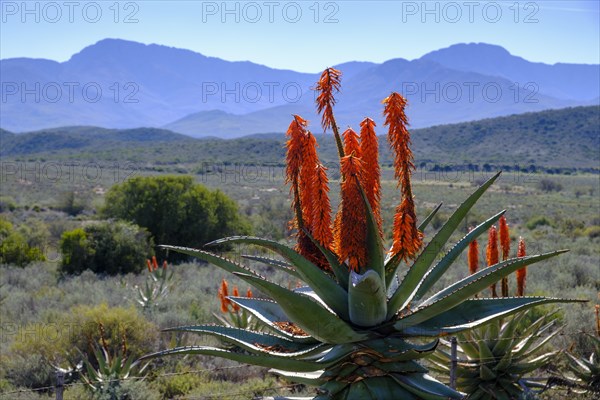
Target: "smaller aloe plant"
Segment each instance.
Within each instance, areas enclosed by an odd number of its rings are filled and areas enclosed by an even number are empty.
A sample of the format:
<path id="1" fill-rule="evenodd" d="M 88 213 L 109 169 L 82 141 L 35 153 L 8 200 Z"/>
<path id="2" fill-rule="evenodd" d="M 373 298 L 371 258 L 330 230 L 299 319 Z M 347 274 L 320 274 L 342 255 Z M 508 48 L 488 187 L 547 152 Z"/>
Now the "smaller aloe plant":
<path id="1" fill-rule="evenodd" d="M 86 388 L 95 395 L 101 395 L 104 399 L 107 395 L 111 400 L 118 398 L 117 394 L 122 382 L 127 379 L 132 377 L 134 373 L 139 377 L 144 371 L 148 363 L 140 368 L 138 363 L 133 356 L 127 357 L 127 345 L 126 338 L 123 334 L 121 348 L 113 354 L 110 353 L 105 338 L 103 325 L 99 323 L 100 339 L 100 344 L 94 344 L 94 356 L 96 363 L 84 357 L 83 364 L 86 370 L 81 373 L 80 377 Z M 94 364 L 98 365 L 97 369 Z"/>
<path id="2" fill-rule="evenodd" d="M 242 329 L 249 329 L 255 331 L 261 331 L 262 325 L 259 320 L 255 318 L 252 314 L 243 309 L 236 303 L 232 301 L 228 298 L 229 294 L 228 282 L 223 278 L 218 291 L 218 298 L 220 302 L 222 316 L 216 314 L 212 314 L 223 326 Z M 234 286 L 231 295 L 234 297 L 240 297 L 238 286 Z M 245 298 L 253 298 L 253 294 L 250 288 L 248 289 Z"/>
<path id="3" fill-rule="evenodd" d="M 534 388 L 544 388 L 545 385 L 527 379 L 526 375 L 546 365 L 559 355 L 560 351 L 544 352 L 544 347 L 560 330 L 551 331 L 555 323 L 552 314 L 547 314 L 531 324 L 525 322 L 526 313 L 522 312 L 506 318 L 497 320 L 473 330 L 457 334 L 458 343 L 457 350 L 458 361 L 456 373 L 458 389 L 468 394 L 468 399 L 511 399 L 524 398 Z M 439 349 L 432 357 L 433 369 L 444 374 L 450 373 L 451 357 L 449 350 L 452 344 L 446 340 L 440 340 L 444 350 Z M 489 231 L 486 253 L 488 264 L 497 262 L 497 231 L 493 225 Z M 500 239 L 503 259 L 507 259 L 510 246 L 507 223 L 503 215 L 499 221 Z M 474 240 L 470 245 L 468 255 L 469 271 L 473 274 L 478 270 L 478 243 Z M 518 271 L 516 296 L 523 297 L 525 289 L 526 266 Z M 521 237 L 518 245 L 517 258 L 525 258 L 525 242 Z M 508 279 L 502 281 L 501 289 L 503 297 L 509 296 Z M 491 291 L 493 297 L 498 296 L 493 285 Z"/>
<path id="4" fill-rule="evenodd" d="M 143 288 L 136 286 L 137 292 L 137 302 L 144 310 L 148 310 L 158 305 L 159 301 L 165 298 L 169 293 L 173 276 L 173 271 L 168 269 L 167 261 L 163 261 L 162 268 L 159 268 L 157 260 L 154 255 L 151 260 L 147 260 L 147 266 L 149 273 Z"/>
<path id="5" fill-rule="evenodd" d="M 594 349 L 588 358 L 578 358 L 569 352 L 566 353 L 569 370 L 575 375 L 575 378 L 570 378 L 569 381 L 576 386 L 575 392 L 584 393 L 593 393 L 600 394 L 600 305 L 595 305 L 596 321 L 596 335 L 589 335 Z"/>

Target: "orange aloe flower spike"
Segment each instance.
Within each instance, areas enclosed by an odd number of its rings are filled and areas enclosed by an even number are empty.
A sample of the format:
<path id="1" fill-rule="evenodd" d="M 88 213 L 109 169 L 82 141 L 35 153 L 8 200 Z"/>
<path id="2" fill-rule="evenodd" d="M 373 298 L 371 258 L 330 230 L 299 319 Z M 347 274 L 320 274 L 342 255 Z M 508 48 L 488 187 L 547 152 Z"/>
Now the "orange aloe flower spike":
<path id="1" fill-rule="evenodd" d="M 246 297 L 251 298 L 253 297 L 253 293 L 250 288 L 248 288 L 246 293 Z"/>
<path id="2" fill-rule="evenodd" d="M 313 184 L 314 190 L 314 194 L 312 218 L 312 234 L 314 238 L 326 248 L 330 249 L 333 241 L 333 235 L 331 229 L 331 208 L 328 194 L 329 190 L 329 183 L 326 171 L 328 169 L 320 163 L 316 167 L 316 171 Z"/>
<path id="3" fill-rule="evenodd" d="M 506 261 L 509 257 L 510 247 L 510 241 L 509 228 L 506 219 L 504 215 L 502 215 L 499 221 L 499 229 L 500 247 L 502 251 L 502 261 Z M 503 297 L 509 297 L 508 281 L 508 277 L 503 277 L 501 283 L 501 289 Z"/>
<path id="4" fill-rule="evenodd" d="M 517 289 L 517 296 L 524 296 L 526 283 L 527 268 L 526 266 L 516 271 Z M 517 258 L 521 258 L 526 256 L 526 247 L 524 239 L 521 236 L 519 239 L 517 253 Z"/>
<path id="5" fill-rule="evenodd" d="M 153 269 L 152 270 L 152 265 L 150 259 L 145 260 L 147 261 L 147 267 L 150 273 L 152 273 Z"/>
<path id="6" fill-rule="evenodd" d="M 385 123 L 388 127 L 388 140 L 395 154 L 394 165 L 396 178 L 401 189 L 401 201 L 396 210 L 394 219 L 392 255 L 398 255 L 405 261 L 414 258 L 422 245 L 422 234 L 418 229 L 414 201 L 412 193 L 411 178 L 412 170 L 414 170 L 413 156 L 410 146 L 410 135 L 407 129 L 408 121 L 404 110 L 407 103 L 405 98 L 395 92 L 382 101 L 385 105 L 384 109 Z"/>
<path id="7" fill-rule="evenodd" d="M 165 270 L 166 270 L 168 265 L 166 260 L 164 260 L 163 263 L 162 267 L 164 271 Z"/>
<path id="8" fill-rule="evenodd" d="M 486 250 L 486 259 L 488 267 L 496 264 L 499 262 L 498 243 L 498 237 L 496 227 L 492 225 L 488 232 L 488 242 Z M 496 290 L 496 285 L 494 282 L 490 287 L 492 293 L 492 297 L 498 297 Z"/>
<path id="9" fill-rule="evenodd" d="M 341 263 L 347 262 L 348 266 L 355 271 L 359 271 L 361 267 L 365 266 L 367 258 L 366 249 L 366 212 L 359 188 L 363 167 L 361 160 L 352 154 L 341 158 L 341 171 L 344 178 L 341 185 L 341 207 L 336 218 L 334 229 L 334 246 Z"/>
<path id="10" fill-rule="evenodd" d="M 301 164 L 299 174 L 299 193 L 302 216 L 304 226 L 311 232 L 313 223 L 312 217 L 316 195 L 315 188 L 315 176 L 317 172 L 316 168 L 318 164 L 318 158 L 316 149 L 317 145 L 316 138 L 310 132 L 306 131 L 303 138 L 301 158 Z"/>
<path id="11" fill-rule="evenodd" d="M 353 155 L 357 158 L 362 158 L 362 152 L 357 133 L 351 128 L 349 128 L 344 131 L 343 135 L 344 147 L 344 151 L 346 155 Z"/>
<path id="12" fill-rule="evenodd" d="M 238 305 L 235 303 L 230 301 L 231 304 L 234 312 L 238 312 L 240 309 L 239 305 Z M 237 297 L 239 297 L 239 293 L 237 285 L 236 287 L 235 285 L 232 292 L 232 296 Z"/>
<path id="13" fill-rule="evenodd" d="M 380 213 L 381 185 L 379 159 L 378 140 L 375 131 L 375 122 L 369 118 L 365 118 L 360 124 L 360 145 L 362 153 L 362 159 L 365 167 L 363 177 L 363 187 L 379 228 L 380 234 L 382 236 L 382 221 Z"/>
<path id="14" fill-rule="evenodd" d="M 224 279 L 223 278 L 218 292 L 218 296 L 221 304 L 221 310 L 224 314 L 229 312 L 230 299 L 227 299 L 228 293 L 228 284 L 226 280 Z"/>
<path id="15" fill-rule="evenodd" d="M 469 272 L 471 275 L 477 272 L 479 265 L 479 246 L 476 239 L 469 243 L 469 247 L 467 256 L 468 260 Z"/>
<path id="16" fill-rule="evenodd" d="M 333 108 L 336 102 L 334 95 L 340 91 L 341 81 L 341 72 L 334 68 L 327 68 L 322 73 L 316 85 L 315 90 L 319 93 L 316 99 L 317 111 L 322 117 L 321 122 L 323 129 L 332 128 L 338 149 L 339 156 L 341 157 L 345 156 L 337 124 L 334 117 Z"/>
<path id="17" fill-rule="evenodd" d="M 152 256 L 152 261 L 153 269 L 156 270 L 158 269 L 158 265 L 157 260 L 155 256 Z"/>

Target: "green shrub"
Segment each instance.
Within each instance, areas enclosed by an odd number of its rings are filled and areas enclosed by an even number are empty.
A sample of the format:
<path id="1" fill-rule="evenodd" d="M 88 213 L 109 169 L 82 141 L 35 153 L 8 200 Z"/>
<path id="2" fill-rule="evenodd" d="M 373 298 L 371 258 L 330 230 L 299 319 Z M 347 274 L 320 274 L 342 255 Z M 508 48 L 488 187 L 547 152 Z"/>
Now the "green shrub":
<path id="1" fill-rule="evenodd" d="M 547 193 L 550 192 L 560 192 L 563 188 L 563 186 L 559 183 L 549 179 L 541 179 L 538 183 L 537 187 L 542 191 Z"/>
<path id="2" fill-rule="evenodd" d="M 233 234 L 246 234 L 250 232 L 250 226 L 246 219 L 239 214 L 237 204 L 219 190 L 211 191 L 202 185 L 194 183 L 191 176 L 155 176 L 153 177 L 135 177 L 112 187 L 106 195 L 103 212 L 105 216 L 131 221 L 148 229 L 152 234 L 157 244 L 174 244 L 197 248 L 209 241 Z M 185 259 L 185 256 L 173 254 L 173 259 Z"/>
<path id="3" fill-rule="evenodd" d="M 0 213 L 3 212 L 14 211 L 17 207 L 17 205 L 15 201 L 12 197 L 8 196 L 0 196 Z"/>
<path id="4" fill-rule="evenodd" d="M 87 268 L 96 273 L 105 273 L 111 275 L 134 272 L 140 272 L 144 267 L 146 259 L 153 255 L 153 243 L 147 231 L 135 225 L 123 222 L 109 222 L 96 223 L 87 226 L 83 229 L 77 229 L 63 233 L 60 244 L 60 248 L 62 255 L 61 272 L 67 274 L 79 274 Z"/>
<path id="5" fill-rule="evenodd" d="M 13 264 L 22 267 L 32 262 L 45 260 L 45 257 L 42 251 L 39 247 L 33 247 L 27 242 L 27 238 L 20 232 L 14 228 L 12 224 L 4 218 L 0 218 L 0 264 Z"/>
<path id="6" fill-rule="evenodd" d="M 126 339 L 127 353 L 136 358 L 156 348 L 157 328 L 134 308 L 110 307 L 105 304 L 93 307 L 81 306 L 74 307 L 68 312 L 55 314 L 48 318 L 53 322 L 29 324 L 21 329 L 11 345 L 7 354 L 3 354 L 3 362 L 7 377 L 16 387 L 42 387 L 52 383 L 54 376 L 52 365 L 67 368 L 80 362 L 83 356 L 95 363 L 92 344 L 100 342 L 99 323 L 103 325 L 107 347 L 113 355 L 120 347 L 124 335 Z"/>
<path id="7" fill-rule="evenodd" d="M 582 233 L 592 239 L 595 238 L 600 237 L 600 226 L 595 225 L 587 228 Z"/>
<path id="8" fill-rule="evenodd" d="M 554 222 L 549 218 L 544 216 L 533 216 L 527 221 L 526 226 L 529 230 L 533 230 L 537 228 L 539 226 L 554 226 Z"/>

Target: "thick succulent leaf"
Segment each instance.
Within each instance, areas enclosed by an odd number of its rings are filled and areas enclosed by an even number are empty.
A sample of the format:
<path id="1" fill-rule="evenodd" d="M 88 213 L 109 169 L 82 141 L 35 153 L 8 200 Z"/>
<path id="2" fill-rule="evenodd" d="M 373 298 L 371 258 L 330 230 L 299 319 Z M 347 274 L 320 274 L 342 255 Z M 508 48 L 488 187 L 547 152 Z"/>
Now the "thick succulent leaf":
<path id="1" fill-rule="evenodd" d="M 378 325 L 386 319 L 386 313 L 387 309 L 385 285 L 380 275 L 374 270 L 368 270 L 363 274 L 359 274 L 353 271 L 350 272 L 350 282 L 348 290 L 350 319 L 355 325 L 366 327 L 372 327 Z"/>
<path id="2" fill-rule="evenodd" d="M 257 261 L 280 270 L 297 278 L 302 279 L 298 272 L 294 270 L 292 265 L 284 261 L 269 257 L 250 255 L 242 255 L 243 258 L 254 261 Z"/>
<path id="3" fill-rule="evenodd" d="M 211 245 L 233 243 L 241 243 L 257 245 L 264 247 L 276 252 L 289 261 L 300 275 L 303 281 L 307 283 L 331 309 L 335 311 L 342 319 L 348 320 L 348 300 L 346 290 L 340 286 L 325 272 L 291 248 L 274 241 L 260 238 L 237 236 L 217 240 L 206 245 Z"/>
<path id="4" fill-rule="evenodd" d="M 394 327 L 400 329 L 416 325 L 447 311 L 501 279 L 502 277 L 507 276 L 523 266 L 528 265 L 556 256 L 565 252 L 565 250 L 539 255 L 512 259 L 502 262 L 481 270 L 474 274 L 467 277 L 439 292 L 427 300 L 411 314 L 397 321 Z"/>
<path id="5" fill-rule="evenodd" d="M 379 400 L 418 399 L 414 396 L 411 396 L 410 392 L 407 393 L 392 377 L 374 377 L 362 381 L 365 385 L 369 394 L 368 399 Z"/>
<path id="6" fill-rule="evenodd" d="M 319 250 L 324 255 L 328 262 L 337 280 L 341 287 L 348 287 L 349 275 L 348 269 L 346 266 L 342 266 L 339 261 L 337 255 L 330 250 L 324 247 L 304 228 L 304 232 L 311 241 Z"/>
<path id="7" fill-rule="evenodd" d="M 388 318 L 390 318 L 400 309 L 402 305 L 410 301 L 410 297 L 414 295 L 416 289 L 443 247 L 472 207 L 489 187 L 499 176 L 500 171 L 486 182 L 465 200 L 421 252 L 407 273 L 394 294 L 389 301 L 388 306 Z M 397 265 L 385 266 L 387 272 L 392 267 L 395 275 Z"/>
<path id="8" fill-rule="evenodd" d="M 308 335 L 304 336 L 294 335 L 282 329 L 275 324 L 278 322 L 291 322 L 285 312 L 276 302 L 267 299 L 238 297 L 230 297 L 230 299 L 241 307 L 249 312 L 259 320 L 279 335 L 298 343 L 317 343 L 318 341 L 314 338 Z"/>
<path id="9" fill-rule="evenodd" d="M 469 299 L 445 312 L 434 317 L 420 324 L 404 329 L 402 333 L 418 336 L 441 336 L 453 334 L 474 328 L 506 316 L 541 304 L 561 302 L 573 302 L 578 300 L 537 297 L 517 297 L 509 298 Z"/>
<path id="10" fill-rule="evenodd" d="M 321 344 L 302 344 L 283 338 L 265 333 L 251 331 L 238 328 L 214 325 L 201 325 L 197 326 L 184 326 L 165 329 L 167 331 L 187 332 L 214 336 L 222 340 L 236 345 L 250 352 L 257 354 L 268 354 L 288 358 L 297 358 L 320 352 L 325 345 Z"/>
<path id="11" fill-rule="evenodd" d="M 252 270 L 236 262 L 212 253 L 201 250 L 191 248 L 167 245 L 160 245 L 161 248 L 193 256 L 207 262 L 217 266 L 230 273 L 237 272 L 259 276 L 259 274 Z"/>
<path id="12" fill-rule="evenodd" d="M 517 339 L 516 330 L 525 313 L 522 313 L 515 315 L 511 318 L 502 326 L 501 330 L 498 334 L 498 339 L 494 345 L 492 351 L 495 356 L 500 356 L 507 353 L 511 351 Z"/>
<path id="13" fill-rule="evenodd" d="M 279 304 L 289 318 L 307 333 L 315 338 L 324 342 L 333 344 L 340 343 L 354 342 L 366 339 L 368 335 L 361 333 L 355 332 L 352 328 L 336 315 L 324 308 L 317 302 L 307 297 L 289 290 L 263 279 L 249 275 L 236 273 L 236 275 L 268 294 Z"/>
<path id="14" fill-rule="evenodd" d="M 520 361 L 526 360 L 530 357 L 539 352 L 551 340 L 561 332 L 561 329 L 557 329 L 557 330 L 546 336 L 542 340 L 537 343 L 526 352 L 521 354 L 515 354 L 513 359 Z"/>
<path id="15" fill-rule="evenodd" d="M 511 366 L 510 373 L 519 374 L 525 374 L 534 371 L 539 368 L 547 364 L 562 351 L 558 350 L 556 351 L 547 353 L 535 358 L 536 359 L 530 359 L 523 363 Z"/>
<path id="16" fill-rule="evenodd" d="M 452 389 L 428 375 L 416 373 L 418 374 L 392 374 L 392 377 L 405 389 L 415 395 L 420 399 L 427 400 L 436 400 L 459 399 L 463 399 L 463 394 Z"/>
<path id="17" fill-rule="evenodd" d="M 438 281 L 464 250 L 468 247 L 470 243 L 480 235 L 488 230 L 505 212 L 504 210 L 490 218 L 479 225 L 466 235 L 448 251 L 444 257 L 426 274 L 419 286 L 414 297 L 411 301 L 416 301 L 422 298 L 425 293 Z"/>
<path id="18" fill-rule="evenodd" d="M 276 374 L 283 377 L 287 380 L 293 382 L 307 385 L 312 386 L 319 386 L 327 382 L 320 377 L 324 371 L 322 370 L 311 372 L 293 372 L 276 369 L 270 369 L 269 372 Z"/>
<path id="19" fill-rule="evenodd" d="M 375 271 L 380 277 L 385 286 L 386 275 L 384 268 L 384 258 L 385 258 L 383 241 L 380 233 L 378 225 L 362 185 L 358 181 L 358 184 L 365 209 L 367 217 L 367 232 L 366 243 L 368 258 L 366 269 Z M 382 290 L 385 296 L 386 291 Z"/>
<path id="20" fill-rule="evenodd" d="M 283 370 L 297 372 L 307 372 L 316 371 L 323 368 L 323 366 L 313 362 L 292 359 L 269 355 L 252 355 L 244 353 L 236 352 L 209 346 L 185 346 L 162 351 L 143 356 L 138 361 L 171 355 L 185 355 L 189 354 L 215 356 L 228 359 L 242 363 Z"/>

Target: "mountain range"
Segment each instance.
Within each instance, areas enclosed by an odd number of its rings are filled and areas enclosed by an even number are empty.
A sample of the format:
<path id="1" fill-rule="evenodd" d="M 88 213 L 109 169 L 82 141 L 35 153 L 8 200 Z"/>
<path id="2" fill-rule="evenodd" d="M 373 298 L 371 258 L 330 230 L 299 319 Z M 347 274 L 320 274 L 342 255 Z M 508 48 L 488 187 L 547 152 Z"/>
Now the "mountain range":
<path id="1" fill-rule="evenodd" d="M 422 169 L 425 162 L 425 170 L 433 168 L 461 168 L 477 165 L 485 169 L 485 164 L 494 165 L 496 169 L 507 169 L 556 168 L 578 169 L 598 172 L 600 161 L 600 106 L 580 107 L 551 110 L 410 130 L 416 163 Z M 161 172 L 199 172 L 205 165 L 220 166 L 233 170 L 242 165 L 256 165 L 285 166 L 285 137 L 283 133 L 260 134 L 231 139 L 209 138 L 194 138 L 164 129 L 153 128 L 111 129 L 88 126 L 56 128 L 17 134 L 0 129 L 0 157 L 17 160 L 51 160 L 80 165 L 84 159 L 88 163 L 133 165 Z M 338 161 L 337 149 L 332 134 L 317 134 L 319 145 L 319 156 L 323 162 L 329 163 Z M 381 165 L 391 166 L 393 158 L 385 135 L 380 135 Z"/>
<path id="2" fill-rule="evenodd" d="M 128 128 L 147 127 L 162 128 L 196 137 L 213 136 L 225 138 L 268 132 L 284 132 L 292 114 L 300 114 L 312 122 L 311 129 L 316 133 L 321 132 L 315 112 L 313 87 L 319 75 L 271 68 L 250 62 L 231 62 L 186 50 L 153 44 L 148 45 L 117 39 L 105 39 L 85 48 L 64 63 L 41 59 L 17 58 L 0 60 L 0 72 L 2 87 L 1 128 L 15 132 L 22 132 L 64 126 L 89 125 L 111 128 Z M 381 101 L 392 91 L 401 91 L 408 99 L 411 125 L 416 128 L 548 109 L 598 104 L 600 99 L 600 65 L 535 63 L 513 55 L 500 46 L 480 43 L 455 45 L 429 53 L 416 60 L 393 59 L 380 64 L 354 61 L 335 66 L 342 71 L 342 91 L 337 97 L 336 116 L 341 127 L 352 126 L 356 128 L 363 117 L 370 116 L 381 126 Z"/>

